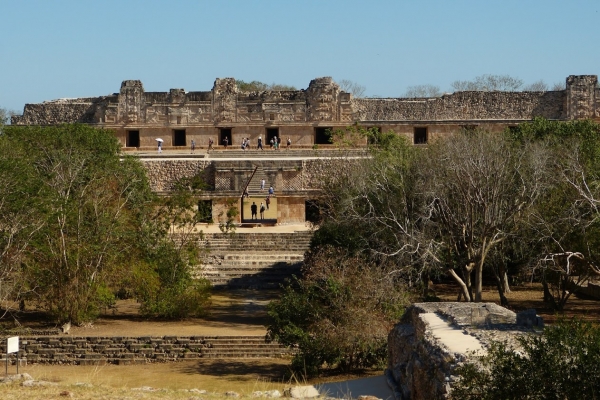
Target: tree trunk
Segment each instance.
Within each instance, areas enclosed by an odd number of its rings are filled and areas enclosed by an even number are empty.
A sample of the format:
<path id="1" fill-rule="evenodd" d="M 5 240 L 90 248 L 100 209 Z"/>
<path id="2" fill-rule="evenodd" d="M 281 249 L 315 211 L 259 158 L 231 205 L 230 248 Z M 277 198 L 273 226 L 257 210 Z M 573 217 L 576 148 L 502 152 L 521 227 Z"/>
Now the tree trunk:
<path id="1" fill-rule="evenodd" d="M 468 288 L 464 281 L 459 277 L 453 269 L 450 269 L 449 272 L 450 274 L 455 280 L 458 283 L 462 290 L 462 294 L 464 295 L 466 301 L 471 301 L 471 296 L 470 296 Z"/>
<path id="2" fill-rule="evenodd" d="M 506 294 L 511 292 L 507 273 L 505 268 L 503 268 L 503 274 L 502 272 L 503 280 L 503 293 Z"/>
<path id="3" fill-rule="evenodd" d="M 478 264 L 476 269 L 475 272 L 475 302 L 481 302 L 482 300 L 482 264 Z"/>
<path id="4" fill-rule="evenodd" d="M 497 286 L 497 288 L 502 306 L 507 307 L 509 304 L 508 300 L 505 295 L 505 291 L 503 287 L 503 283 L 504 279 L 502 279 L 496 274 L 495 274 Z"/>

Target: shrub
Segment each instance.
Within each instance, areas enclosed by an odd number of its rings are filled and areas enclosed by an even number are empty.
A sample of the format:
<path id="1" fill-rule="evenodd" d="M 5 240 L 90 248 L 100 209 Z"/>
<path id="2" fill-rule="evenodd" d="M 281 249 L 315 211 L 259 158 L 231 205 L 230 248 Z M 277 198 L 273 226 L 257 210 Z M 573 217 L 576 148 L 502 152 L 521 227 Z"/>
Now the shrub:
<path id="1" fill-rule="evenodd" d="M 285 288 L 281 299 L 270 304 L 269 313 L 271 320 L 268 330 L 268 337 L 289 346 L 297 346 L 299 351 L 292 360 L 292 369 L 301 375 L 312 376 L 327 368 L 338 368 L 345 371 L 383 366 L 387 352 L 387 334 L 403 311 L 406 299 L 403 287 L 385 269 L 370 263 L 360 256 L 350 256 L 342 250 L 327 247 L 308 254 L 302 278 L 294 278 Z"/>
<path id="2" fill-rule="evenodd" d="M 563 321 L 554 326 L 546 328 L 541 335 L 522 336 L 518 340 L 519 344 L 518 348 L 504 343 L 497 343 L 492 346 L 487 355 L 482 358 L 478 364 L 467 364 L 456 369 L 460 378 L 452 392 L 453 398 L 462 399 L 502 400 L 519 399 L 597 399 L 600 395 L 600 328 L 591 324 L 577 320 Z"/>

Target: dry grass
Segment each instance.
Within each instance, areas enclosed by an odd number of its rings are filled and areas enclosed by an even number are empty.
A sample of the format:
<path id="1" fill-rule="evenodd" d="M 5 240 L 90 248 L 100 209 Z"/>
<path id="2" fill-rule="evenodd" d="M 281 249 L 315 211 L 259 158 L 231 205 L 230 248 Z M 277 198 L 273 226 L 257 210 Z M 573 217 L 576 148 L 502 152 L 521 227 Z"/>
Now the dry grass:
<path id="1" fill-rule="evenodd" d="M 284 388 L 300 383 L 293 379 L 289 379 L 289 359 L 238 359 L 234 360 L 202 360 L 129 366 L 108 365 L 95 367 L 81 366 L 33 365 L 20 368 L 20 372 L 27 372 L 37 380 L 56 382 L 59 386 L 45 387 L 22 387 L 17 383 L 0 385 L 0 400 L 58 399 L 72 398 L 77 399 L 200 399 L 223 398 L 226 391 L 234 391 L 245 397 L 250 397 L 254 391 L 278 390 L 283 393 Z M 247 334 L 251 332 L 264 332 L 265 313 L 264 306 L 268 301 L 276 297 L 276 293 L 260 293 L 251 291 L 244 293 L 217 293 L 213 300 L 212 315 L 204 319 L 170 322 L 156 322 L 141 320 L 136 315 L 136 305 L 125 301 L 101 318 L 91 330 L 78 334 L 95 335 L 121 335 L 168 334 L 185 332 L 189 334 Z M 575 317 L 600 322 L 600 301 L 581 299 L 573 296 L 568 302 L 563 313 L 555 314 L 543 301 L 541 286 L 537 284 L 525 284 L 513 287 L 507 297 L 514 312 L 534 307 L 547 323 L 555 322 L 558 316 Z M 434 288 L 437 296 L 444 301 L 456 301 L 457 287 L 451 284 L 436 284 Z M 486 287 L 483 296 L 484 301 L 498 303 L 498 295 L 494 287 Z M 358 377 L 357 376 L 338 376 L 325 377 L 308 383 L 339 381 Z M 44 315 L 31 313 L 32 321 L 39 320 Z M 158 390 L 154 391 L 133 390 L 147 386 Z M 209 394 L 201 394 L 191 389 L 206 390 Z M 15 367 L 11 366 L 8 373 L 15 373 Z M 75 385 L 83 382 L 87 385 Z"/>

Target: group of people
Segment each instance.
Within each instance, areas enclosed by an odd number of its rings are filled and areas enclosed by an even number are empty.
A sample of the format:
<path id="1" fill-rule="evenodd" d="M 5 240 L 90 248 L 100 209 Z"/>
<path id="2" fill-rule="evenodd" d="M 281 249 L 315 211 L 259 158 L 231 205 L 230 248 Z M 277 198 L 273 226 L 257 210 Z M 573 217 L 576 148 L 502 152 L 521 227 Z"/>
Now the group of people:
<path id="1" fill-rule="evenodd" d="M 252 220 L 256 219 L 258 211 L 260 210 L 260 219 L 264 219 L 264 212 L 270 208 L 271 198 L 275 196 L 273 186 L 271 185 L 268 190 L 268 194 L 265 198 L 265 201 L 260 203 L 260 207 L 254 202 L 252 203 L 251 208 Z M 266 179 L 262 178 L 260 184 L 261 191 L 265 190 L 265 180 Z M 244 194 L 245 197 L 249 197 L 247 191 L 245 191 Z"/>
<path id="2" fill-rule="evenodd" d="M 278 150 L 280 147 L 281 138 L 274 136 L 270 141 L 270 149 Z M 242 150 L 250 149 L 250 138 L 243 138 L 241 145 Z M 211 136 L 208 140 L 208 144 L 207 153 L 214 149 L 214 142 Z M 263 145 L 262 135 L 257 138 L 257 149 L 264 150 Z M 228 149 L 227 148 L 229 144 L 229 139 L 227 135 L 222 140 L 224 149 Z M 193 138 L 191 141 L 191 151 L 192 155 L 195 152 L 196 144 L 195 140 Z M 162 141 L 158 140 L 158 153 L 162 153 Z M 288 150 L 291 146 L 292 142 L 289 136 L 286 143 Z"/>
<path id="3" fill-rule="evenodd" d="M 255 202 L 253 202 L 251 206 L 251 208 L 252 220 L 258 219 L 257 218 L 257 212 L 259 209 Z M 260 208 L 260 219 L 264 219 L 265 206 L 261 201 Z"/>
<path id="4" fill-rule="evenodd" d="M 280 149 L 281 138 L 274 136 L 270 141 L 270 148 L 276 150 Z M 245 151 L 251 148 L 251 142 L 249 137 L 242 138 L 241 149 Z M 256 150 L 264 150 L 263 143 L 263 139 L 261 134 L 257 140 L 257 145 Z M 223 145 L 226 150 L 229 143 L 229 139 L 227 135 L 223 140 Z M 288 137 L 286 143 L 286 147 L 288 150 L 291 146 L 292 142 L 290 137 Z M 213 142 L 211 137 L 209 140 L 209 150 L 213 149 Z"/>

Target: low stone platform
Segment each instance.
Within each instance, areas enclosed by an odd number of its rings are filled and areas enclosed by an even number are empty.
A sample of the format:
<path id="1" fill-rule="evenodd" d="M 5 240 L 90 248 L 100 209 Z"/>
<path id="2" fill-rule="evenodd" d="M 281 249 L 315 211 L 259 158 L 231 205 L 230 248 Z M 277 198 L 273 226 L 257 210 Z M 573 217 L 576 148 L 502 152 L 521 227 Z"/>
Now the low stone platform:
<path id="1" fill-rule="evenodd" d="M 388 375 L 396 387 L 396 393 L 404 400 L 426 400 L 450 398 L 455 368 L 462 363 L 476 361 L 477 356 L 482 355 L 493 341 L 506 341 L 515 343 L 516 336 L 536 332 L 536 328 L 543 326 L 543 321 L 536 315 L 535 310 L 527 310 L 518 314 L 492 303 L 480 303 L 434 302 L 414 304 L 407 309 L 401 320 L 388 335 Z"/>
<path id="2" fill-rule="evenodd" d="M 59 336 L 31 337 L 20 337 L 19 362 L 54 364 L 94 365 L 107 363 L 123 365 L 205 358 L 275 358 L 288 357 L 294 354 L 292 350 L 276 342 L 267 342 L 264 336 L 196 336 L 184 337 L 178 336 L 148 337 L 82 337 L 63 335 Z M 0 344 L 1 362 L 5 362 L 6 352 L 6 343 Z M 11 363 L 16 362 L 16 354 L 10 357 Z"/>

